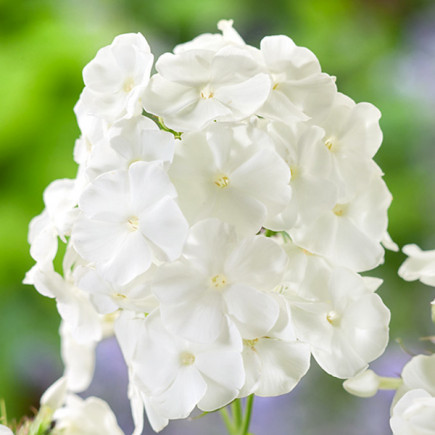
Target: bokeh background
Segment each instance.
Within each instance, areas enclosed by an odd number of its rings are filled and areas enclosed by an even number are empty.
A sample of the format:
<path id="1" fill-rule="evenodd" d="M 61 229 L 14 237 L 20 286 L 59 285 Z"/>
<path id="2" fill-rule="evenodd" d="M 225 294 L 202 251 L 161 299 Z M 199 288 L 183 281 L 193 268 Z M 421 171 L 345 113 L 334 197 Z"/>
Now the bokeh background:
<path id="1" fill-rule="evenodd" d="M 9 420 L 31 414 L 41 394 L 62 372 L 57 331 L 59 320 L 54 301 L 43 297 L 32 288 L 21 284 L 24 274 L 34 264 L 28 252 L 27 231 L 29 219 L 42 212 L 42 191 L 53 179 L 74 177 L 76 169 L 72 156 L 74 142 L 79 132 L 72 109 L 83 87 L 81 70 L 99 48 L 110 43 L 117 34 L 140 31 L 146 36 L 156 56 L 201 33 L 216 32 L 216 22 L 222 18 L 233 18 L 237 29 L 249 44 L 258 46 L 262 37 L 271 34 L 287 34 L 299 45 L 308 47 L 317 55 L 325 72 L 336 76 L 339 89 L 357 101 L 370 101 L 382 111 L 381 125 L 384 133 L 384 143 L 376 158 L 385 173 L 385 178 L 394 198 L 389 214 L 391 236 L 401 246 L 412 241 L 427 249 L 435 249 L 435 7 L 434 1 L 409 0 L 126 0 L 0 0 L 0 398 L 5 398 Z M 294 392 L 284 397 L 256 400 L 252 430 L 257 435 L 336 435 L 390 434 L 388 423 L 391 394 L 386 391 L 369 400 L 352 397 L 342 390 L 341 381 L 324 374 L 313 361 L 311 370 Z M 435 349 L 420 337 L 435 334 L 430 318 L 429 302 L 434 298 L 434 291 L 417 283 L 407 283 L 397 278 L 397 270 L 405 256 L 400 253 L 387 253 L 385 264 L 372 273 L 386 281 L 378 292 L 392 312 L 391 343 L 383 357 L 372 365 L 381 375 L 397 375 L 412 353 Z M 131 422 L 126 395 L 126 375 L 119 349 L 112 339 L 99 345 L 96 379 L 90 393 L 100 395 L 112 404 L 124 429 L 129 433 Z M 171 423 L 163 434 L 220 434 L 224 432 L 218 416 L 211 415 L 197 420 Z"/>

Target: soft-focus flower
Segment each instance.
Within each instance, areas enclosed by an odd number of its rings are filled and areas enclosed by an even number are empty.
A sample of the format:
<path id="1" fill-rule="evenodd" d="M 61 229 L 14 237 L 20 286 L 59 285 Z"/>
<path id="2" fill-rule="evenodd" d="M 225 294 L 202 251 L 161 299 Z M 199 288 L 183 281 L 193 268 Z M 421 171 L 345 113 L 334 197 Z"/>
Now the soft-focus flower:
<path id="1" fill-rule="evenodd" d="M 424 251 L 414 244 L 403 246 L 403 251 L 408 257 L 404 262 L 399 269 L 399 275 L 404 279 L 408 281 L 418 280 L 427 285 L 435 287 L 435 250 L 428 251 Z"/>
<path id="2" fill-rule="evenodd" d="M 390 425 L 394 435 L 428 435 L 435 434 L 435 397 L 430 394 L 426 391 L 422 389 L 414 389 L 407 392 L 398 402 L 393 409 Z"/>

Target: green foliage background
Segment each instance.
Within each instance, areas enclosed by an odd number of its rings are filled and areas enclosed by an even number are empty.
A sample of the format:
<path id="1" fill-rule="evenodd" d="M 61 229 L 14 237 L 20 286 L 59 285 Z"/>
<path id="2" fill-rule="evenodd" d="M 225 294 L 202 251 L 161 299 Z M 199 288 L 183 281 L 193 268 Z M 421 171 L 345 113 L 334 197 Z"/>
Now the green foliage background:
<path id="1" fill-rule="evenodd" d="M 29 220 L 43 210 L 42 192 L 53 179 L 74 177 L 76 168 L 72 158 L 72 149 L 79 132 L 72 109 L 82 89 L 81 70 L 99 48 L 110 43 L 118 33 L 141 31 L 147 38 L 156 56 L 201 33 L 216 32 L 216 22 L 222 18 L 233 18 L 237 29 L 248 43 L 258 46 L 262 36 L 270 34 L 288 34 L 297 44 L 310 48 L 318 57 L 324 71 L 337 77 L 338 89 L 358 101 L 370 101 L 382 110 L 381 126 L 384 132 L 384 143 L 376 159 L 386 174 L 385 179 L 395 199 L 389 213 L 391 237 L 400 245 L 414 241 L 427 249 L 435 249 L 435 175 L 435 104 L 425 97 L 425 84 L 403 80 L 403 64 L 408 62 L 418 79 L 420 70 L 412 61 L 414 54 L 427 55 L 435 70 L 434 52 L 422 53 L 414 36 L 422 22 L 435 22 L 435 13 L 430 1 L 402 0 L 270 0 L 159 0 L 24 0 L 14 1 L 0 0 L 0 350 L 0 396 L 6 399 L 9 417 L 16 418 L 29 413 L 29 407 L 37 405 L 42 390 L 62 372 L 57 331 L 59 319 L 54 303 L 20 282 L 32 264 L 26 239 Z M 420 336 L 434 334 L 428 303 L 434 296 L 432 289 L 398 280 L 396 272 L 404 257 L 401 253 L 387 253 L 386 264 L 374 273 L 386 279 L 380 293 L 392 313 L 391 331 L 392 347 L 395 338 L 402 337 L 409 348 L 418 351 L 424 346 L 417 342 Z M 336 379 L 321 384 L 343 395 Z"/>

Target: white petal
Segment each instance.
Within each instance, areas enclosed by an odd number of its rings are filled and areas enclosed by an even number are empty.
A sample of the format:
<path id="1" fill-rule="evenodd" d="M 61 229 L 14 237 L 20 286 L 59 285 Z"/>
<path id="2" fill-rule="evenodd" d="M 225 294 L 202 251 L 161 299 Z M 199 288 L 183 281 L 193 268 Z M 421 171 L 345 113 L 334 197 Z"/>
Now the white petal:
<path id="1" fill-rule="evenodd" d="M 270 296 L 245 285 L 241 284 L 233 284 L 224 294 L 224 298 L 227 304 L 228 312 L 238 327 L 243 338 L 252 339 L 265 335 L 271 328 L 277 320 L 279 312 L 279 307 L 276 301 Z"/>

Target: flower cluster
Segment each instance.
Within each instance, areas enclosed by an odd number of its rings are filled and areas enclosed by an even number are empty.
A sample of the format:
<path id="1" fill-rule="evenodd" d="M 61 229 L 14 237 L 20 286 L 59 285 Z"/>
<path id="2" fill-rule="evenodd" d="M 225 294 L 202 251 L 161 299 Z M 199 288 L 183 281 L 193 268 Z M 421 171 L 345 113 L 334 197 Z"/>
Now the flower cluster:
<path id="1" fill-rule="evenodd" d="M 45 210 L 31 222 L 29 239 L 36 264 L 28 273 L 25 282 L 34 285 L 41 294 L 55 299 L 61 318 L 62 353 L 68 392 L 84 391 L 92 378 L 95 346 L 105 336 L 115 333 L 129 370 L 129 393 L 137 434 L 142 430 L 144 408 L 155 431 L 161 430 L 171 419 L 186 418 L 195 407 L 210 412 L 246 395 L 273 396 L 290 392 L 307 372 L 311 354 L 327 373 L 340 378 L 353 377 L 383 352 L 388 340 L 389 312 L 376 293 L 380 280 L 359 275 L 383 262 L 383 244 L 395 248 L 387 233 L 387 209 L 392 199 L 373 158 L 383 139 L 379 124 L 380 112 L 369 103 L 356 103 L 336 90 L 335 78 L 323 73 L 315 55 L 285 36 L 266 36 L 258 49 L 246 44 L 227 20 L 218 24 L 221 34 L 204 34 L 159 57 L 152 76 L 153 55 L 142 34 L 119 35 L 110 45 L 101 49 L 83 71 L 85 87 L 75 110 L 82 135 L 75 144 L 74 157 L 79 166 L 76 179 L 55 180 L 44 192 Z M 66 244 L 62 274 L 52 266 L 60 243 Z"/>

